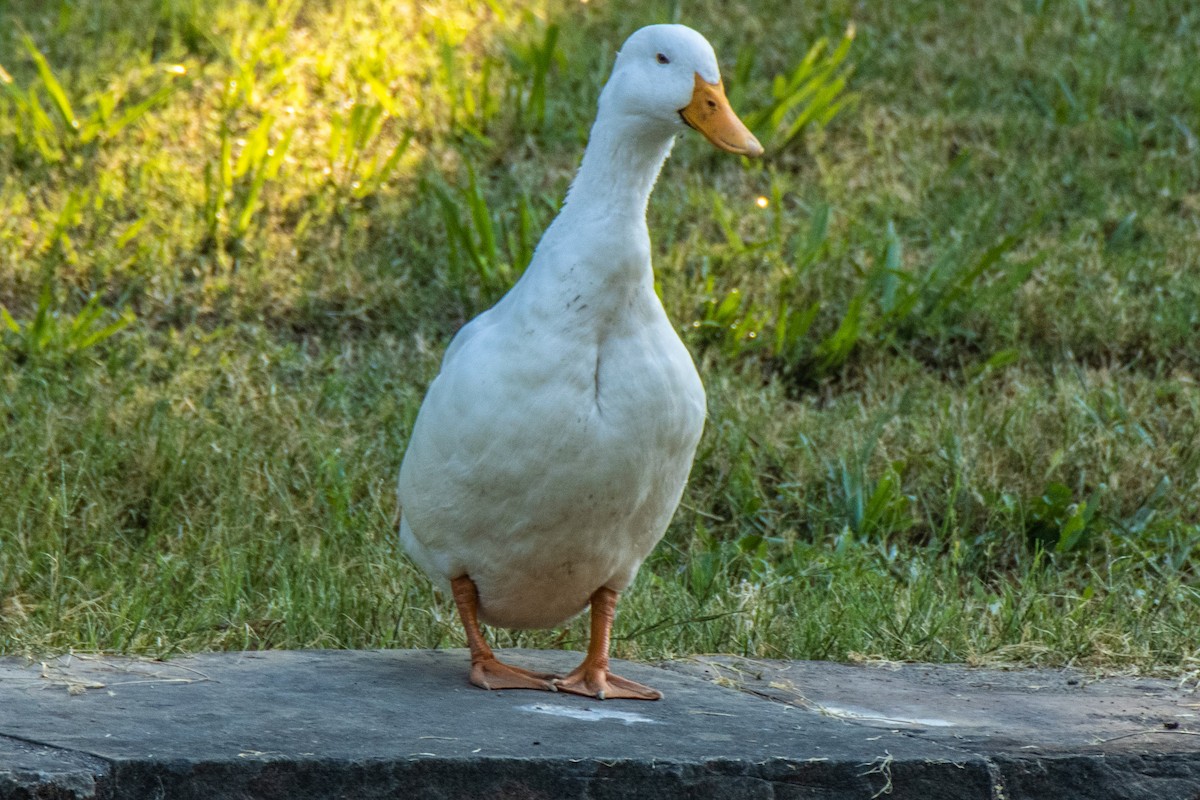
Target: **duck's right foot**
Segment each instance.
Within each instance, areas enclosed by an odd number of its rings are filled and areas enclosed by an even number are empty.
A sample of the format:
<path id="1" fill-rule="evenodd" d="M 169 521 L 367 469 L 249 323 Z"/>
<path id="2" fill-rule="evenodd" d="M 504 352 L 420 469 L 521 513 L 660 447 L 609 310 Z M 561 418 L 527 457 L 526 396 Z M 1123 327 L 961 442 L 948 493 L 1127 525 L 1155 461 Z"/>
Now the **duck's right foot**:
<path id="1" fill-rule="evenodd" d="M 473 661 L 470 674 L 471 683 L 482 688 L 490 690 L 511 689 L 531 689 L 547 691 L 558 691 L 554 681 L 558 677 L 553 674 L 536 672 L 509 665 L 493 657 Z"/>

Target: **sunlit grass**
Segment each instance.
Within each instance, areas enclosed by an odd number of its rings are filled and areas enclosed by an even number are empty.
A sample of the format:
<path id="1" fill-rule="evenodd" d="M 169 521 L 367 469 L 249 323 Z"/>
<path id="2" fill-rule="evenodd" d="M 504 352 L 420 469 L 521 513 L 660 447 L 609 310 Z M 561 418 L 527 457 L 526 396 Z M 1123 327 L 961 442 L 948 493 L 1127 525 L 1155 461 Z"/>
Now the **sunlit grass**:
<path id="1" fill-rule="evenodd" d="M 397 548 L 394 479 L 421 396 L 451 334 L 515 280 L 560 201 L 580 154 L 612 53 L 631 29 L 674 13 L 712 38 L 724 60 L 731 96 L 771 146 L 762 164 L 716 155 L 697 136 L 680 141 L 649 208 L 660 294 L 697 358 L 710 393 L 709 423 L 682 509 L 619 610 L 618 652 L 643 658 L 716 650 L 764 656 L 1009 662 L 1183 671 L 1200 669 L 1200 455 L 1199 126 L 1200 79 L 1188 60 L 1197 25 L 1165 3 L 1140 4 L 1136 18 L 1094 4 L 1006 3 L 967 8 L 931 3 L 768 5 L 734 23 L 720 4 L 409 2 L 127 2 L 118 16 L 98 2 L 0 13 L 0 387 L 0 652 L 42 652 L 72 648 L 165 654 L 206 648 L 460 646 L 455 614 Z M 500 645 L 582 646 L 579 623 L 562 632 L 494 633 Z"/>

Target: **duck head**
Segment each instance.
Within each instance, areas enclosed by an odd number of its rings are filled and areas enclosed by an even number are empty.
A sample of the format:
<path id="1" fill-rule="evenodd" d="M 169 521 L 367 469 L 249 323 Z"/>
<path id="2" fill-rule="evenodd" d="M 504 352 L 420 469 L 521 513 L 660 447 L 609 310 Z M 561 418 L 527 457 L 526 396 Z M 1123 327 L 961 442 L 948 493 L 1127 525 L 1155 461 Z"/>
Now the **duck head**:
<path id="1" fill-rule="evenodd" d="M 616 60 L 612 74 L 600 97 L 601 113 L 637 116 L 641 123 L 668 138 L 689 127 L 699 131 L 716 147 L 735 154 L 757 157 L 763 153 L 763 147 L 731 108 L 725 94 L 713 48 L 701 34 L 683 25 L 661 24 L 640 28 L 625 41 Z"/>

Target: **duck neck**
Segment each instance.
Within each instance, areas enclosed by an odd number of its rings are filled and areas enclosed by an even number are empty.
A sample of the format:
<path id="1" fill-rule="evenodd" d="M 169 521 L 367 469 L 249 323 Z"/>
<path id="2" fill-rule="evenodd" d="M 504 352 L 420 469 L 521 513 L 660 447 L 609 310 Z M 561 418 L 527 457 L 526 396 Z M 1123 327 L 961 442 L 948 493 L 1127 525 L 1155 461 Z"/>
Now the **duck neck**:
<path id="1" fill-rule="evenodd" d="M 622 218 L 635 218 L 644 222 L 649 197 L 663 164 L 670 153 L 674 140 L 674 133 L 648 128 L 643 120 L 617 113 L 605 114 L 602 103 L 601 112 L 593 126 L 581 165 L 564 201 L 563 215 L 579 220 Z"/>

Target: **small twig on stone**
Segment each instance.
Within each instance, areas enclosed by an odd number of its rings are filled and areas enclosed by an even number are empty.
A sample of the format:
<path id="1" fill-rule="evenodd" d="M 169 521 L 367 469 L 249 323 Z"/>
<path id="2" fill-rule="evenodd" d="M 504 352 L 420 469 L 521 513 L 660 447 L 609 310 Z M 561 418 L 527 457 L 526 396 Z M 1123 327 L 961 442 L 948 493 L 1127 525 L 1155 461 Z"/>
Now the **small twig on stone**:
<path id="1" fill-rule="evenodd" d="M 1200 736 L 1200 731 L 1159 728 L 1151 728 L 1132 732 L 1094 741 L 1095 744 L 1104 744 L 1121 739 L 1148 734 L 1187 735 Z"/>

